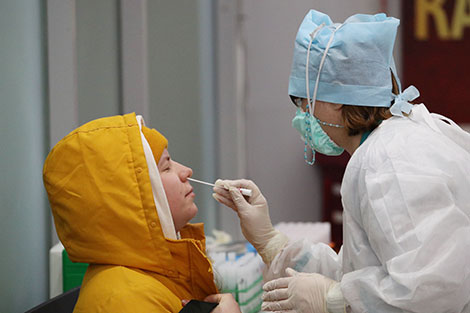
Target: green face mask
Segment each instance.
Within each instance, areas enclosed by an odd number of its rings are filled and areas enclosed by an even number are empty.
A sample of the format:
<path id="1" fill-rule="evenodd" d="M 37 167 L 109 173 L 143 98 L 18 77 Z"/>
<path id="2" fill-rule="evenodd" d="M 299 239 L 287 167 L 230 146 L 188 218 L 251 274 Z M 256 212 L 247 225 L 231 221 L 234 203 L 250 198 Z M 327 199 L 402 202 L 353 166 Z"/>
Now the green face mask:
<path id="1" fill-rule="evenodd" d="M 298 108 L 295 116 L 292 121 L 292 125 L 301 135 L 305 141 L 304 158 L 307 163 L 311 165 L 315 162 L 315 151 L 326 155 L 335 156 L 342 154 L 344 150 L 331 140 L 330 138 L 322 128 L 320 123 L 326 125 L 334 127 L 343 127 L 340 125 L 332 124 L 321 121 L 307 112 L 304 113 L 300 108 Z M 309 162 L 307 158 L 307 146 L 309 146 L 313 153 L 312 160 Z"/>

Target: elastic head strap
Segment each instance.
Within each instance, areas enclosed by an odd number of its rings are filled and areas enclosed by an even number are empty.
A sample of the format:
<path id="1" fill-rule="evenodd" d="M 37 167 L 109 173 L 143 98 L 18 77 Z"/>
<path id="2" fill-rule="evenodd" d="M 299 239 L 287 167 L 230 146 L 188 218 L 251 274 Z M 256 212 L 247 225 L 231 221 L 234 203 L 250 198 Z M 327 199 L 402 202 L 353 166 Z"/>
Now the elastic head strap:
<path id="1" fill-rule="evenodd" d="M 306 84 L 307 100 L 309 104 L 309 113 L 313 116 L 315 102 L 316 100 L 319 83 L 320 75 L 328 52 L 332 42 L 335 34 L 344 24 L 340 24 L 336 26 L 332 34 L 331 35 L 324 52 L 321 61 L 319 65 L 317 76 L 315 84 L 313 98 L 310 100 L 309 80 L 309 62 L 310 50 L 314 39 L 320 31 L 326 25 L 323 23 L 317 27 L 310 35 L 311 38 L 309 43 L 307 52 L 306 69 Z"/>

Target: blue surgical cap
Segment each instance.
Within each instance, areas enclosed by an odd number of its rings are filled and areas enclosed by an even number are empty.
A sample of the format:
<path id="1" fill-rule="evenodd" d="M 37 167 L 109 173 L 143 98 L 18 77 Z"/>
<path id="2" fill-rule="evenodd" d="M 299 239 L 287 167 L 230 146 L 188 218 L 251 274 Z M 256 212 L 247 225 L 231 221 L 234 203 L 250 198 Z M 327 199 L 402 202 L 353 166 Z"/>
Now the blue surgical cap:
<path id="1" fill-rule="evenodd" d="M 321 60 L 330 40 L 332 40 L 326 54 L 323 66 L 320 73 L 316 99 L 321 101 L 351 105 L 381 107 L 390 107 L 393 98 L 391 73 L 392 71 L 400 89 L 399 80 L 397 76 L 393 58 L 393 51 L 399 20 L 392 17 L 387 17 L 384 13 L 373 15 L 359 14 L 349 17 L 343 24 L 333 23 L 329 16 L 312 9 L 305 17 L 301 24 L 296 37 L 292 67 L 289 82 L 289 95 L 302 98 L 307 98 L 306 85 L 306 72 L 307 52 L 312 33 L 317 32 L 313 38 L 310 49 L 308 69 L 310 95 L 314 94 L 315 85 Z"/>

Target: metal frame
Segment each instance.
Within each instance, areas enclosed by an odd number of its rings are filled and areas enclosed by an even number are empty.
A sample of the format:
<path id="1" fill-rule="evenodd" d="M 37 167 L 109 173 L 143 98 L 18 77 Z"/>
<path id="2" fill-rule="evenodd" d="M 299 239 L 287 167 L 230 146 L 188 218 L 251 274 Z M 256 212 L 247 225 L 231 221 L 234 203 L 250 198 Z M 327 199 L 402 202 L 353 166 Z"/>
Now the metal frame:
<path id="1" fill-rule="evenodd" d="M 47 7 L 48 41 L 48 64 L 49 86 L 49 120 L 50 132 L 49 136 L 50 147 L 53 147 L 59 140 L 76 127 L 78 126 L 78 107 L 77 84 L 76 30 L 76 13 L 75 0 L 47 0 Z"/>
<path id="2" fill-rule="evenodd" d="M 77 62 L 76 49 L 76 11 L 75 0 L 47 0 L 48 61 L 49 110 L 49 144 L 51 149 L 62 138 L 68 133 L 78 126 Z M 51 223 L 51 244 L 53 245 L 59 242 L 53 220 Z"/>
<path id="3" fill-rule="evenodd" d="M 147 0 L 121 0 L 121 47 L 122 51 L 121 55 L 122 73 L 121 71 L 122 85 L 123 113 L 135 112 L 145 117 L 149 124 L 149 90 L 148 67 L 148 41 L 147 4 Z"/>
<path id="4" fill-rule="evenodd" d="M 218 175 L 222 178 L 242 178 L 247 176 L 246 169 L 245 134 L 244 129 L 245 122 L 244 97 L 244 89 L 241 83 L 242 68 L 246 65 L 239 63 L 244 60 L 244 55 L 240 46 L 240 0 L 217 0 L 215 21 L 217 26 L 216 43 L 217 85 L 216 92 L 217 113 L 216 117 L 218 132 Z M 238 219 L 234 214 L 225 208 L 219 208 L 218 226 L 225 231 L 235 235 L 235 240 L 243 238 L 240 229 Z"/>

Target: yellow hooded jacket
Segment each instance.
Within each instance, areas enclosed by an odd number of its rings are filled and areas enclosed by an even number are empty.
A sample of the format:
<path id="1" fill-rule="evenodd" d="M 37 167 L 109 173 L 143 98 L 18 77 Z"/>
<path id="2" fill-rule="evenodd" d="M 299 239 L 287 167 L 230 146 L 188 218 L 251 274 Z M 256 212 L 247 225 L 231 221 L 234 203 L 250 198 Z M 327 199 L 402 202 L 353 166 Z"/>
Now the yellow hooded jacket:
<path id="1" fill-rule="evenodd" d="M 212 266 L 205 254 L 205 240 L 202 224 L 187 225 L 180 231 L 181 239 L 177 240 L 165 238 L 153 198 L 152 189 L 139 126 L 135 114 L 109 117 L 92 121 L 76 129 L 60 141 L 51 151 L 45 162 L 43 173 L 45 185 L 51 206 L 58 235 L 72 261 L 90 263 L 84 278 L 79 297 L 74 312 L 180 312 L 182 299 L 203 299 L 208 295 L 218 292 L 213 280 Z"/>

